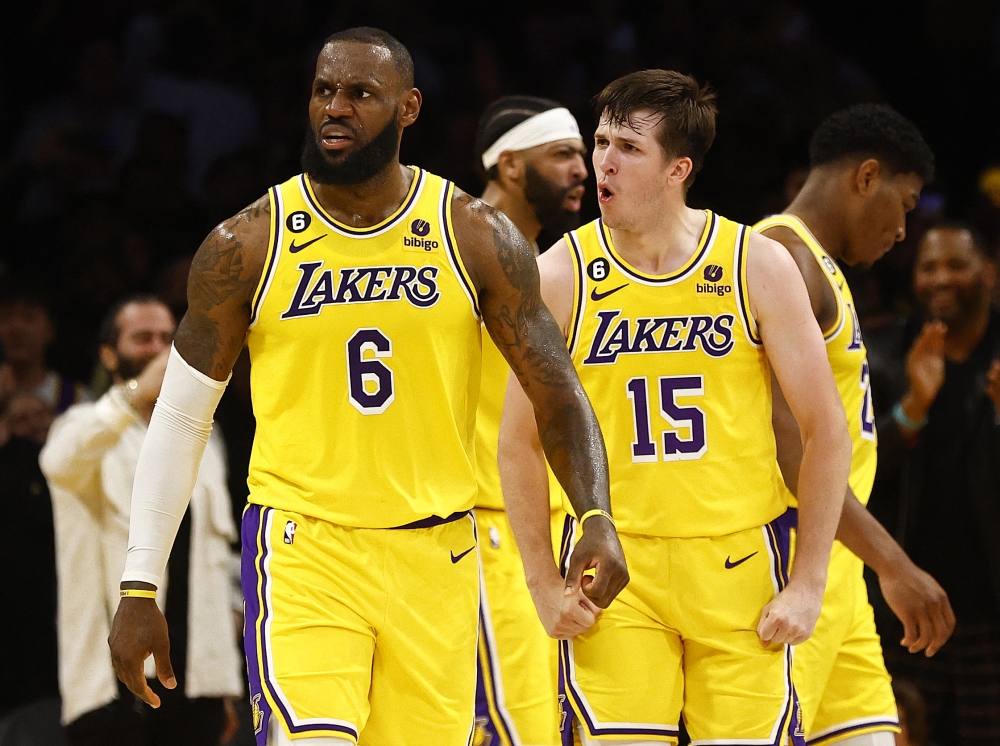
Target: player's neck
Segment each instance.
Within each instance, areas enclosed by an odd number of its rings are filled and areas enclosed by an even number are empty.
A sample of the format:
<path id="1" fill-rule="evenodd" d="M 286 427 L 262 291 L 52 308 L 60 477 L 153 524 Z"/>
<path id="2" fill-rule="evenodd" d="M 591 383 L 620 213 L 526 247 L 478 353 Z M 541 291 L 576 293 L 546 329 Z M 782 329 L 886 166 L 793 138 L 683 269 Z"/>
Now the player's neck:
<path id="1" fill-rule="evenodd" d="M 414 171 L 395 160 L 390 166 L 372 178 L 359 184 L 347 185 L 321 184 L 310 177 L 310 182 L 322 207 L 335 220 L 355 228 L 371 227 L 389 218 L 404 201 L 414 177 Z"/>
<path id="2" fill-rule="evenodd" d="M 691 257 L 697 249 L 705 228 L 707 217 L 704 211 L 690 208 L 680 201 L 641 219 L 632 224 L 610 229 L 615 249 L 623 259 L 636 269 L 654 275 L 670 274 L 683 266 Z"/>
<path id="3" fill-rule="evenodd" d="M 814 170 L 810 174 L 802 188 L 785 211 L 801 219 L 823 248 L 833 259 L 838 260 L 843 256 L 847 246 L 847 233 L 845 227 L 839 186 L 836 180 Z"/>
<path id="4" fill-rule="evenodd" d="M 523 192 L 506 187 L 494 179 L 488 183 L 481 197 L 482 201 L 505 214 L 532 245 L 538 250 L 536 242 L 541 231 L 541 227 L 534 210 L 524 197 Z"/>

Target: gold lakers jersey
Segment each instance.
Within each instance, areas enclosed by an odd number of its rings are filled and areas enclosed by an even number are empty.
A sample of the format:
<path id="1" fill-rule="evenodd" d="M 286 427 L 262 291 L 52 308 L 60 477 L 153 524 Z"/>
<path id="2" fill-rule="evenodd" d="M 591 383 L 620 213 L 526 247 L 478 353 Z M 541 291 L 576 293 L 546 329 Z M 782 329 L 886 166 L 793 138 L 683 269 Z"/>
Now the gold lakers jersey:
<path id="1" fill-rule="evenodd" d="M 788 507 L 780 486 L 771 416 L 770 369 L 747 301 L 746 258 L 749 229 L 707 211 L 706 227 L 696 250 L 684 266 L 669 275 L 653 276 L 631 267 L 614 249 L 610 232 L 599 219 L 567 235 L 576 276 L 573 316 L 568 342 L 579 375 L 597 414 L 608 452 L 613 512 L 620 532 L 663 537 L 703 537 L 724 535 L 767 524 Z"/>
<path id="2" fill-rule="evenodd" d="M 851 291 L 842 272 L 801 219 L 791 214 L 780 214 L 765 218 L 752 228 L 760 233 L 775 227 L 784 227 L 794 232 L 810 250 L 823 270 L 837 301 L 838 311 L 836 323 L 828 330 L 824 330 L 828 356 L 847 417 L 852 443 L 852 456 L 849 484 L 856 497 L 864 504 L 868 503 L 875 475 L 877 459 L 877 436 L 869 380 L 869 367 L 861 331 Z"/>
<path id="3" fill-rule="evenodd" d="M 476 507 L 498 510 L 503 510 L 504 506 L 497 460 L 499 429 L 510 369 L 506 361 L 485 330 L 482 331 L 482 370 L 476 426 L 476 454 L 479 491 Z"/>
<path id="4" fill-rule="evenodd" d="M 254 298 L 248 344 L 251 356 L 252 398 L 257 427 L 250 463 L 250 502 L 300 513 L 346 526 L 380 528 L 397 526 L 472 508 L 477 492 L 474 458 L 475 416 L 480 380 L 480 322 L 475 291 L 460 257 L 451 224 L 452 183 L 415 168 L 412 183 L 400 208 L 376 226 L 358 229 L 337 222 L 322 209 L 307 176 L 301 175 L 271 189 L 271 243 L 264 272 Z"/>

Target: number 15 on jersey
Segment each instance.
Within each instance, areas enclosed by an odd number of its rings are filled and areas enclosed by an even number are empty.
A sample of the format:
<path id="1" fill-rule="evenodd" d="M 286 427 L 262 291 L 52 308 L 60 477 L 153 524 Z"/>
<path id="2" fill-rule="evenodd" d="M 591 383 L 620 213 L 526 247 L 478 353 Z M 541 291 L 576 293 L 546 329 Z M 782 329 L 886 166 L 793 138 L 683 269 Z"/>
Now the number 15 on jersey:
<path id="1" fill-rule="evenodd" d="M 660 461 L 693 460 L 701 458 L 707 451 L 706 419 L 704 411 L 696 406 L 680 406 L 678 398 L 704 396 L 704 380 L 702 375 L 664 376 L 654 380 L 654 397 L 658 398 L 658 413 L 671 428 L 660 431 L 658 438 L 654 441 L 648 376 L 634 377 L 626 383 L 626 394 L 632 403 L 635 439 L 631 445 L 633 462 L 639 463 Z"/>

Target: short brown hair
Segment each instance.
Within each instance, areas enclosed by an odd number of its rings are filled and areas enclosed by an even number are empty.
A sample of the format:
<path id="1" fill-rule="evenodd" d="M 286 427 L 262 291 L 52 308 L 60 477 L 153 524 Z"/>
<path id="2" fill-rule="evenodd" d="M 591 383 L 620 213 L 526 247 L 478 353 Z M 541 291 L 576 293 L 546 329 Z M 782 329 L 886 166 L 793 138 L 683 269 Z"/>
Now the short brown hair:
<path id="1" fill-rule="evenodd" d="M 705 157 L 715 138 L 716 96 L 707 85 L 702 85 L 692 77 L 675 71 L 652 69 L 635 72 L 617 79 L 605 87 L 593 101 L 598 120 L 607 119 L 611 125 L 634 128 L 634 114 L 642 109 L 651 110 L 660 118 L 657 138 L 669 157 L 690 157 L 694 166 L 686 182 L 688 187 L 703 166 Z"/>

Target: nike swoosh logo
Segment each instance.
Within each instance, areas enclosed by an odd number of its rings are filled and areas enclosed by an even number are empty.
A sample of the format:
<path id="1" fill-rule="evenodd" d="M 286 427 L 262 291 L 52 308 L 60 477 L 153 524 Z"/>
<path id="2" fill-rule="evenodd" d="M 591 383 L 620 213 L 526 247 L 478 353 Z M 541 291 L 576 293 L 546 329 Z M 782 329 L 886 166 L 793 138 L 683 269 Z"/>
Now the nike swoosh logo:
<path id="1" fill-rule="evenodd" d="M 326 234 L 299 245 L 296 245 L 294 239 L 289 247 L 289 253 L 296 253 L 306 248 L 314 243 L 319 240 L 326 237 Z"/>
<path id="2" fill-rule="evenodd" d="M 457 555 L 452 551 L 451 554 L 451 562 L 454 564 L 461 560 L 462 558 L 475 549 L 475 544 L 474 546 Z"/>
<path id="3" fill-rule="evenodd" d="M 601 300 L 622 289 L 628 286 L 628 282 L 622 285 L 605 292 L 599 293 L 596 288 L 592 289 L 591 298 L 593 301 L 597 301 Z"/>
<path id="4" fill-rule="evenodd" d="M 730 561 L 729 557 L 727 557 L 725 564 L 726 569 L 731 569 L 736 567 L 745 562 L 757 554 L 756 551 L 745 557 L 734 562 Z"/>

